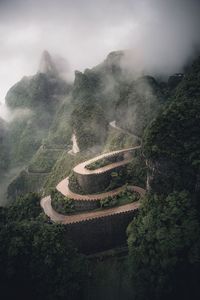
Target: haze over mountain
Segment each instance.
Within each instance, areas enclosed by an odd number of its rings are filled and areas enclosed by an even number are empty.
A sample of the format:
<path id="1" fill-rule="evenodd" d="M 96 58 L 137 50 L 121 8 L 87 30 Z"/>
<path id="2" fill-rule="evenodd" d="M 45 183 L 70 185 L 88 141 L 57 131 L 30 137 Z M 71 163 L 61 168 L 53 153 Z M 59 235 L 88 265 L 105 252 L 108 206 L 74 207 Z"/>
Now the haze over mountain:
<path id="1" fill-rule="evenodd" d="M 53 62 L 51 57 L 48 51 L 45 50 L 42 54 L 42 55 L 38 71 L 38 73 L 43 73 L 49 75 L 57 75 L 58 71 L 54 62 Z"/>
<path id="2" fill-rule="evenodd" d="M 0 105 L 0 274 L 1 299 L 6 300 L 74 300 L 125 300 L 200 300 L 200 85 L 200 2 L 196 0 L 56 0 L 0 0 L 0 97 L 6 99 Z"/>
<path id="3" fill-rule="evenodd" d="M 1 66 L 0 73 L 1 88 L 0 93 L 0 99 L 3 100 L 8 89 L 25 74 L 30 75 L 35 73 L 38 60 L 42 51 L 47 48 L 52 54 L 59 54 L 70 62 L 71 68 L 71 78 L 73 78 L 75 69 L 82 71 L 99 63 L 108 53 L 117 49 L 133 49 L 128 57 L 126 65 L 130 66 L 131 59 L 133 67 L 141 71 L 145 68 L 150 74 L 160 72 L 168 75 L 172 73 L 180 71 L 183 65 L 192 54 L 195 48 L 199 46 L 199 32 L 200 24 L 199 15 L 200 5 L 198 0 L 171 0 L 167 1 L 161 0 L 139 1 L 127 0 L 123 1 L 117 0 L 87 1 L 69 1 L 59 0 L 55 2 L 51 0 L 35 1 L 15 0 L 11 1 L 1 0 L 0 5 L 0 18 L 1 22 L 0 31 L 1 40 L 0 59 Z"/>

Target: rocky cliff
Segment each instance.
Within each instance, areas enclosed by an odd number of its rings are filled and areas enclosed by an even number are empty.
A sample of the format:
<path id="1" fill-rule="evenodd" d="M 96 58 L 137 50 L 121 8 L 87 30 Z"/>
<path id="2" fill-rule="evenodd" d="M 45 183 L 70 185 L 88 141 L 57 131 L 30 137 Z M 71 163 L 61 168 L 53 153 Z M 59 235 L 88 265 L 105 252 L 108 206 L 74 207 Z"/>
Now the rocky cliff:
<path id="1" fill-rule="evenodd" d="M 146 133 L 144 146 L 149 172 L 148 180 L 149 186 L 154 192 L 162 193 L 166 194 L 173 191 L 182 190 L 186 189 L 193 193 L 199 193 L 200 155 L 200 126 L 200 104 L 199 100 L 200 92 L 200 83 L 199 79 L 200 69 L 200 59 L 198 59 L 189 70 L 182 81 L 177 87 L 175 92 L 174 99 L 164 108 L 162 112 L 150 126 Z"/>

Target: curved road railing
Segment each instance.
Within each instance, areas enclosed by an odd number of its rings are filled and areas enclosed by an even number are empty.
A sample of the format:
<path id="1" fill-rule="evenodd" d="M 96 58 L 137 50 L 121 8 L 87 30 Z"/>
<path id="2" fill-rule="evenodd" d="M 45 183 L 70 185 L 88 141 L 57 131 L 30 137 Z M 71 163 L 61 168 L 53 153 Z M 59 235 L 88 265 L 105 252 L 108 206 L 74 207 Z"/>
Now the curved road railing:
<path id="1" fill-rule="evenodd" d="M 45 213 L 52 221 L 64 224 L 68 224 L 85 221 L 98 218 L 102 218 L 108 216 L 116 214 L 125 213 L 129 211 L 133 211 L 139 208 L 139 201 L 117 207 L 110 208 L 99 211 L 93 211 L 85 213 L 79 213 L 75 215 L 64 215 L 57 212 L 52 208 L 51 201 L 51 196 L 46 196 L 48 197 L 43 198 L 40 203 Z M 103 158 L 110 157 L 121 153 L 125 154 L 140 148 L 140 145 L 135 147 L 114 151 L 100 155 L 94 158 L 81 163 L 74 167 L 73 172 L 84 175 L 98 174 L 103 173 L 120 166 L 127 164 L 131 161 L 131 158 L 125 158 L 118 162 L 112 163 L 100 168 L 94 170 L 90 170 L 85 167 L 90 164 L 95 162 Z M 68 177 L 59 183 L 55 188 L 64 196 L 74 200 L 81 201 L 102 200 L 110 196 L 112 197 L 118 195 L 124 190 L 126 186 L 121 187 L 107 192 L 97 194 L 93 194 L 83 195 L 72 192 L 69 188 L 69 182 Z M 145 190 L 140 187 L 136 186 L 128 186 L 128 189 L 134 192 L 137 192 L 141 197 L 145 194 Z M 118 127 L 114 126 L 115 124 L 110 125 L 117 129 Z"/>
<path id="2" fill-rule="evenodd" d="M 132 160 L 131 158 L 125 159 L 122 160 L 114 163 L 111 163 L 103 167 L 92 170 L 87 169 L 86 167 L 93 163 L 98 161 L 104 158 L 107 158 L 118 155 L 119 154 L 125 154 L 138 149 L 142 146 L 136 146 L 129 148 L 105 153 L 94 158 L 81 163 L 74 167 L 73 170 L 75 173 L 83 175 L 88 175 L 105 173 L 106 172 L 117 167 L 127 164 Z"/>
<path id="3" fill-rule="evenodd" d="M 99 211 L 95 211 L 83 213 L 81 213 L 74 215 L 64 215 L 57 212 L 52 208 L 51 202 L 51 198 L 52 197 L 48 196 L 41 200 L 41 206 L 43 209 L 46 215 L 54 222 L 62 224 L 70 224 L 87 221 L 89 220 L 107 217 L 110 216 L 129 212 L 130 211 L 134 211 L 138 209 L 139 207 L 139 201 L 112 208 L 103 209 Z M 144 189 L 132 186 L 127 187 L 133 191 L 135 191 L 135 187 L 140 196 L 144 196 L 145 192 L 145 190 Z"/>

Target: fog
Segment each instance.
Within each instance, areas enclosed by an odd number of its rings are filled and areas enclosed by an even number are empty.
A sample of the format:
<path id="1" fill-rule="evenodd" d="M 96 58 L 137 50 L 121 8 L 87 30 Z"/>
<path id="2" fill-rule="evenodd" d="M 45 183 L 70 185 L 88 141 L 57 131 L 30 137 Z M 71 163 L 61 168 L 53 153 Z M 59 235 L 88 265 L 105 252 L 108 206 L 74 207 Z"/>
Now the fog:
<path id="1" fill-rule="evenodd" d="M 55 1 L 41 0 L 0 0 L 0 100 L 4 100 L 7 90 L 25 75 L 30 75 L 35 73 L 38 67 L 41 53 L 45 48 L 54 55 L 60 55 L 69 62 L 69 68 L 68 79 L 73 79 L 74 69 L 82 70 L 94 66 L 102 61 L 110 51 L 125 49 L 130 49 L 129 53 L 124 64 L 140 72 L 154 73 L 158 72 L 165 75 L 180 71 L 189 58 L 193 55 L 195 49 L 199 47 L 200 34 L 200 1 L 190 0 L 104 0 L 99 1 L 85 0 L 59 0 Z"/>

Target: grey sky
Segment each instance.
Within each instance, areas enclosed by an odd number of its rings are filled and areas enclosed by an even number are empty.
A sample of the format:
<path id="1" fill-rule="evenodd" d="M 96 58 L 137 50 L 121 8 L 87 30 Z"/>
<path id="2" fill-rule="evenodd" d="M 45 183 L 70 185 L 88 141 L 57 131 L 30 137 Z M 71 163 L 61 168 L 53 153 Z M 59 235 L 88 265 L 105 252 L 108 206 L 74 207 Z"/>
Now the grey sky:
<path id="1" fill-rule="evenodd" d="M 74 69 L 84 70 L 101 62 L 110 51 L 130 48 L 134 49 L 130 58 L 130 64 L 136 68 L 146 69 L 148 73 L 160 71 L 165 74 L 178 71 L 184 63 L 192 54 L 194 46 L 199 44 L 200 36 L 200 5 L 198 0 L 105 0 L 98 1 L 93 0 L 50 0 L 4 0 L 0 0 L 0 99 L 3 99 L 8 89 L 24 75 L 30 75 L 35 73 L 37 69 L 41 52 L 45 49 L 54 54 L 59 54 L 68 60 L 73 74 Z"/>

